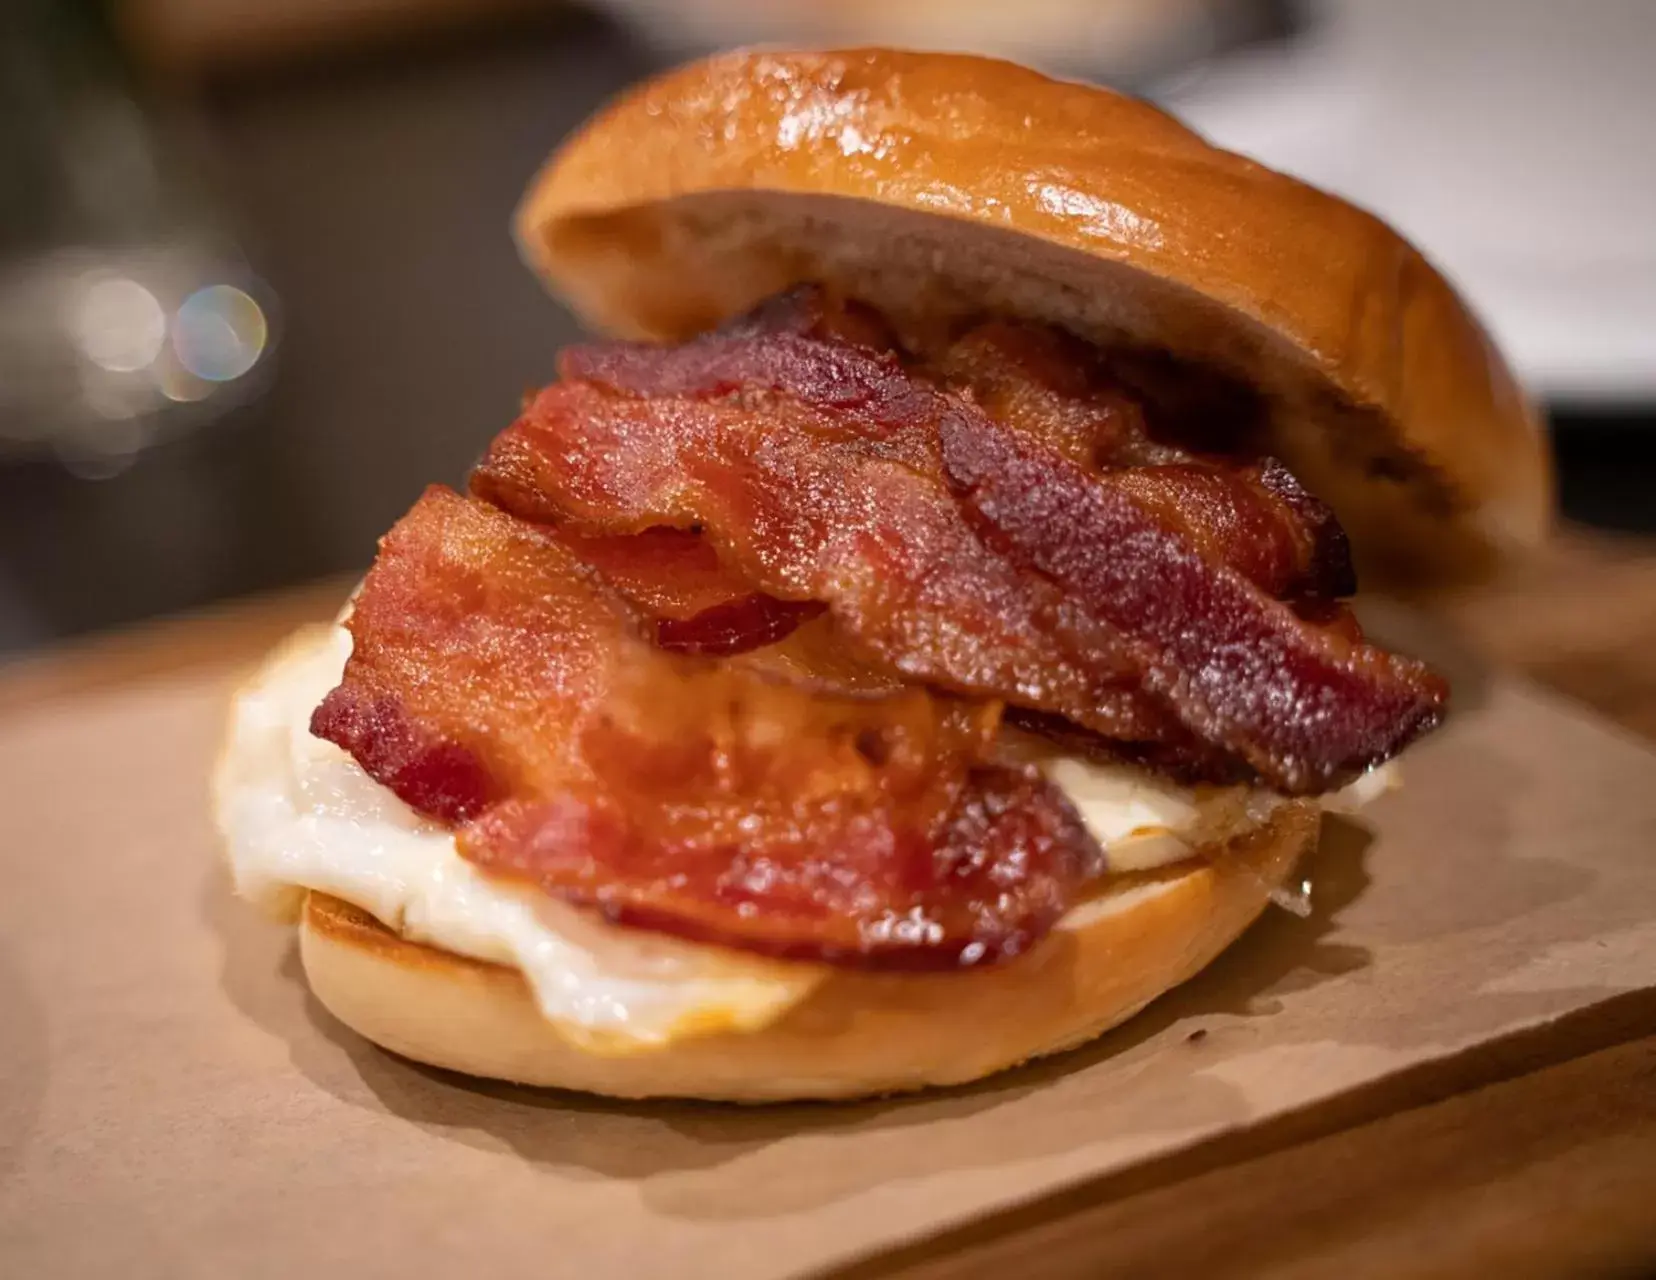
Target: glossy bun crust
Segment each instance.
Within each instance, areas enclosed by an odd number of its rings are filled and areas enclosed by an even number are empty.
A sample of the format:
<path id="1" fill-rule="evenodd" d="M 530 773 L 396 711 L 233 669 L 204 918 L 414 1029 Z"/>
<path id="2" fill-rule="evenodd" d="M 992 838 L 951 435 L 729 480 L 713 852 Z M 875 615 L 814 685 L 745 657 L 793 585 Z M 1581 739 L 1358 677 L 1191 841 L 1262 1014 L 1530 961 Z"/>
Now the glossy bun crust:
<path id="1" fill-rule="evenodd" d="M 876 304 L 911 334 L 983 311 L 1051 320 L 1094 342 L 1164 351 L 1232 379 L 1268 421 L 1274 450 L 1341 515 L 1365 564 L 1396 581 L 1477 576 L 1505 549 L 1539 539 L 1551 505 L 1550 469 L 1539 425 L 1499 353 L 1443 277 L 1411 246 L 1367 212 L 1207 143 L 1158 109 L 1099 88 L 1054 80 L 1012 64 L 970 56 L 865 49 L 834 52 L 739 52 L 692 64 L 643 85 L 606 109 L 556 153 L 525 196 L 515 228 L 526 259 L 594 327 L 621 335 L 680 340 L 795 282 L 819 280 Z"/>
<path id="2" fill-rule="evenodd" d="M 963 1083 L 1091 1039 L 1202 969 L 1249 925 L 1316 838 L 1320 819 L 1315 806 L 1286 804 L 1270 824 L 1212 858 L 1151 874 L 1121 877 L 1099 898 L 1077 909 L 1032 953 L 1001 966 L 963 973 L 905 974 L 837 970 L 798 1006 L 768 1028 L 691 1037 L 629 1056 L 596 1055 L 571 1044 L 542 1016 L 519 972 L 404 940 L 355 906 L 316 892 L 309 894 L 300 924 L 301 956 L 310 987 L 336 1017 L 366 1038 L 410 1059 L 478 1076 L 629 1098 L 678 1097 L 747 1102 L 849 1098 Z"/>

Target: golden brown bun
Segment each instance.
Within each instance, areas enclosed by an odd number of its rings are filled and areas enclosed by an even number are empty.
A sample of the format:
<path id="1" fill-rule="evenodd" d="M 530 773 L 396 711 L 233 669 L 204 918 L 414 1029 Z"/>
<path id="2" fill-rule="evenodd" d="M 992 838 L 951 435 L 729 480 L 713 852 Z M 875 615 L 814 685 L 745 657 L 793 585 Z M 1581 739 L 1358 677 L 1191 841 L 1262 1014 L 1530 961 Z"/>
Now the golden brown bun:
<path id="1" fill-rule="evenodd" d="M 1099 88 L 1056 81 L 1016 65 L 970 56 L 866 49 L 835 52 L 736 52 L 693 64 L 643 85 L 602 112 L 556 154 L 528 191 L 515 224 L 526 258 L 593 326 L 622 335 L 680 340 L 795 282 L 818 279 L 878 305 L 908 330 L 983 311 L 1052 320 L 1093 341 L 1160 348 L 1227 372 L 1267 396 L 1277 453 L 1340 513 L 1364 562 L 1396 580 L 1469 576 L 1486 570 L 1500 550 L 1540 539 L 1552 504 L 1550 469 L 1538 422 L 1497 350 L 1448 284 L 1416 250 L 1378 220 L 1340 200 L 1209 144 L 1158 109 Z"/>
<path id="2" fill-rule="evenodd" d="M 766 1029 L 695 1036 L 630 1056 L 601 1056 L 571 1045 L 544 1019 L 518 971 L 403 940 L 360 909 L 321 893 L 310 893 L 301 921 L 301 956 L 312 990 L 332 1013 L 359 1034 L 405 1057 L 473 1075 L 630 1098 L 681 1097 L 749 1102 L 856 1097 L 963 1083 L 1091 1039 L 1198 972 L 1243 931 L 1315 839 L 1320 821 L 1316 807 L 1301 802 L 1281 808 L 1272 823 L 1211 860 L 1121 879 L 1106 895 L 1074 912 L 1031 954 L 1002 966 L 964 973 L 882 975 L 838 969 L 802 1003 Z"/>

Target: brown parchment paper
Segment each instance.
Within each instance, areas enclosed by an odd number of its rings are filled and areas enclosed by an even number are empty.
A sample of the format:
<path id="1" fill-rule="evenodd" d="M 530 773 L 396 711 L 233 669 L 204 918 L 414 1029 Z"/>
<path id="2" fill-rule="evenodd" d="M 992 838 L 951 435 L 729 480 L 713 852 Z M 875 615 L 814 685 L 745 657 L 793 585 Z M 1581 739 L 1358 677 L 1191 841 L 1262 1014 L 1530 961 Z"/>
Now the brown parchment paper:
<path id="1" fill-rule="evenodd" d="M 1354 825 L 1332 822 L 1314 867 L 1315 910 L 1308 920 L 1274 909 L 1209 971 L 1095 1046 L 967 1090 L 884 1103 L 751 1110 L 691 1105 L 612 1105 L 554 1093 L 475 1085 L 406 1064 L 357 1041 L 307 996 L 288 935 L 230 898 L 205 814 L 204 777 L 219 729 L 224 684 L 183 679 L 14 713 L 0 734 L 0 1275 L 175 1277 L 786 1275 L 827 1266 L 1321 1101 L 1656 983 L 1656 756 L 1580 712 L 1514 682 L 1459 682 L 1460 714 L 1409 758 L 1405 785 Z"/>

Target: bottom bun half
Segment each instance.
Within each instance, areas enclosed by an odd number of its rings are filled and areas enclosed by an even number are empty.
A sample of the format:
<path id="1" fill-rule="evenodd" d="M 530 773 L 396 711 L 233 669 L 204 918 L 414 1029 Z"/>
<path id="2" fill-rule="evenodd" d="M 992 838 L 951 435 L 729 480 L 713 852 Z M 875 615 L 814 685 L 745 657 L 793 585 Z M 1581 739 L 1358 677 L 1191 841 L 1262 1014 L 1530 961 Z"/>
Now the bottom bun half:
<path id="1" fill-rule="evenodd" d="M 301 956 L 312 990 L 333 1015 L 369 1040 L 412 1060 L 476 1076 L 627 1098 L 672 1097 L 744 1102 L 853 1098 L 970 1082 L 1033 1058 L 1080 1045 L 1126 1019 L 1206 966 L 1254 920 L 1317 837 L 1321 812 L 1309 803 L 1282 806 L 1268 824 L 1224 849 L 1156 873 L 1118 877 L 1100 895 L 1072 911 L 1049 937 L 1028 955 L 1002 965 L 964 972 L 905 974 L 836 970 L 803 1002 L 764 1029 L 693 1035 L 627 1055 L 598 1054 L 569 1042 L 541 1013 L 520 972 L 405 940 L 353 905 L 314 891 L 308 895 L 300 922 Z"/>

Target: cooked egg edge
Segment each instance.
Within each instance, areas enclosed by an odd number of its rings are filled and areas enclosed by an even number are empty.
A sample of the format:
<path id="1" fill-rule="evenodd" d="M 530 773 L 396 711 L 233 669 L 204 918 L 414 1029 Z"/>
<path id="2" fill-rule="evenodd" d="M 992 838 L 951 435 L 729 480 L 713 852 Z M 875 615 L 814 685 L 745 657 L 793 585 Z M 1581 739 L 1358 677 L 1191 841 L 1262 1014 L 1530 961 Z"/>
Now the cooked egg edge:
<path id="1" fill-rule="evenodd" d="M 450 830 L 424 819 L 370 777 L 341 749 L 309 734 L 309 714 L 339 679 L 352 642 L 338 625 L 299 642 L 275 658 L 233 699 L 228 743 L 214 782 L 216 810 L 238 892 L 276 915 L 294 919 L 307 889 L 324 892 L 356 905 L 410 940 L 522 971 L 543 1014 L 567 1038 L 593 1052 L 632 1052 L 668 1043 L 684 1034 L 763 1028 L 807 997 L 830 971 L 819 965 L 786 963 L 644 931 L 619 928 L 537 891 L 487 877 L 458 855 Z M 1264 822 L 1280 799 L 1250 788 L 1184 788 L 1140 771 L 1057 756 L 1041 767 L 1069 797 L 1116 870 L 1140 870 L 1180 860 L 1202 845 L 1233 836 Z M 1341 797 L 1354 804 L 1390 784 L 1382 771 Z"/>

